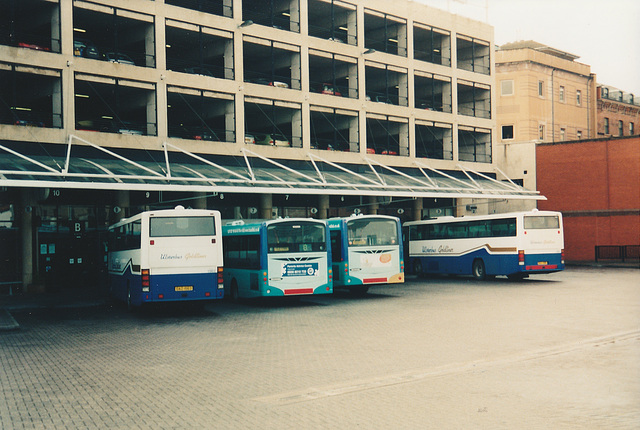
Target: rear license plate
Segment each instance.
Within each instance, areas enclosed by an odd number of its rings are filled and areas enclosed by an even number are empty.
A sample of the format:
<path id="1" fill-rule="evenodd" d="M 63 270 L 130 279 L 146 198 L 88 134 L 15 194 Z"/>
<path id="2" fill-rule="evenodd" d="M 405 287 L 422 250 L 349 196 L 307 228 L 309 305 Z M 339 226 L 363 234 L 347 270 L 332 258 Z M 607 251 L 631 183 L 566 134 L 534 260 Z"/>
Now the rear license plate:
<path id="1" fill-rule="evenodd" d="M 540 261 L 539 260 L 538 265 L 546 265 L 549 263 L 546 261 Z"/>
<path id="2" fill-rule="evenodd" d="M 193 291 L 193 286 L 176 286 L 174 289 L 176 292 L 189 291 Z"/>

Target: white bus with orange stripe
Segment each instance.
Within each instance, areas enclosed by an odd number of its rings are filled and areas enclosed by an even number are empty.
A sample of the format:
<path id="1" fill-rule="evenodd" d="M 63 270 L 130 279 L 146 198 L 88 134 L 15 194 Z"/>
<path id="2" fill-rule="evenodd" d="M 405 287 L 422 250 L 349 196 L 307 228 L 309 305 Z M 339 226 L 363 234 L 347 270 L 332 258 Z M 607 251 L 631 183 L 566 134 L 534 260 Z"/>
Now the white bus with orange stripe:
<path id="1" fill-rule="evenodd" d="M 558 212 L 533 210 L 529 212 L 519 212 L 467 217 L 445 217 L 404 223 L 403 227 L 410 270 L 416 275 L 441 274 L 473 275 L 477 280 L 504 274 L 511 279 L 521 279 L 530 275 L 556 272 L 564 269 L 564 248 L 562 214 Z"/>
<path id="2" fill-rule="evenodd" d="M 328 221 L 330 229 L 334 278 L 334 289 L 346 289 L 355 294 L 364 294 L 372 285 L 404 283 L 404 265 L 403 248 L 401 242 L 401 226 L 399 218 L 385 215 L 355 215 L 344 218 L 333 218 Z"/>

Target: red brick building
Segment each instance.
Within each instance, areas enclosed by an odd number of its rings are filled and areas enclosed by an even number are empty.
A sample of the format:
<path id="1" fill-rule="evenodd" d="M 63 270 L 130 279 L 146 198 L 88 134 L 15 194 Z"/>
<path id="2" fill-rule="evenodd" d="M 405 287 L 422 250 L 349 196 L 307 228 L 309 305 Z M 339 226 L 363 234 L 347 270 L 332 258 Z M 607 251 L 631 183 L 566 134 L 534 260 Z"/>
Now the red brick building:
<path id="1" fill-rule="evenodd" d="M 631 136 L 640 135 L 640 101 L 631 94 L 615 88 L 603 85 L 598 85 L 596 92 L 597 100 L 597 137 L 626 136 Z"/>
<path id="2" fill-rule="evenodd" d="M 640 245 L 640 136 L 634 137 L 610 138 L 537 145 L 536 151 L 537 165 L 537 189 L 549 199 L 538 203 L 540 210 L 558 210 L 564 214 L 565 239 L 565 257 L 567 261 L 593 261 L 595 257 L 595 247 L 606 245 L 626 246 L 631 245 Z"/>

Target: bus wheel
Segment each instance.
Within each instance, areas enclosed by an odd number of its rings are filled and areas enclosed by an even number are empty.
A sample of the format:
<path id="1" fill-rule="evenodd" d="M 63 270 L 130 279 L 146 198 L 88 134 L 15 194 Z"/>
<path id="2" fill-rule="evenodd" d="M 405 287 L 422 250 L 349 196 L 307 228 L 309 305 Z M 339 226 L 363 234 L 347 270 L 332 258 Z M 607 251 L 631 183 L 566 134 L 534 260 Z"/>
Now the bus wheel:
<path id="1" fill-rule="evenodd" d="M 359 288 L 353 288 L 349 290 L 350 294 L 357 297 L 359 296 L 363 296 L 367 294 L 369 288 L 367 287 L 363 287 Z"/>
<path id="2" fill-rule="evenodd" d="M 237 282 L 234 278 L 231 285 L 231 297 L 230 297 L 232 302 L 237 303 L 239 300 L 239 295 Z"/>
<path id="3" fill-rule="evenodd" d="M 477 280 L 485 280 L 486 276 L 485 266 L 482 259 L 477 259 L 473 261 L 472 267 L 472 271 L 473 277 Z"/>
<path id="4" fill-rule="evenodd" d="M 133 307 L 131 295 L 131 289 L 129 288 L 127 288 L 127 293 L 126 304 L 128 312 L 133 310 Z"/>
<path id="5" fill-rule="evenodd" d="M 422 277 L 423 276 L 422 269 L 422 264 L 419 260 L 415 262 L 413 267 L 414 271 L 414 274 L 418 276 L 418 277 Z"/>

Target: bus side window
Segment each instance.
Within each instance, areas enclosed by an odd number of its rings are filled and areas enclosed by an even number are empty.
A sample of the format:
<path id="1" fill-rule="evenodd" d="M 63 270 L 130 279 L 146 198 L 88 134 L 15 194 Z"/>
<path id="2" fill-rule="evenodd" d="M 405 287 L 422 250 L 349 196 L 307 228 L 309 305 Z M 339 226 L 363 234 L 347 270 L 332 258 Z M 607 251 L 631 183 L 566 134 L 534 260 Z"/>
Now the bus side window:
<path id="1" fill-rule="evenodd" d="M 253 269 L 259 269 L 260 267 L 259 253 L 260 245 L 260 236 L 256 235 L 246 236 L 246 241 L 244 245 L 247 250 L 246 255 L 246 263 L 248 268 Z"/>

